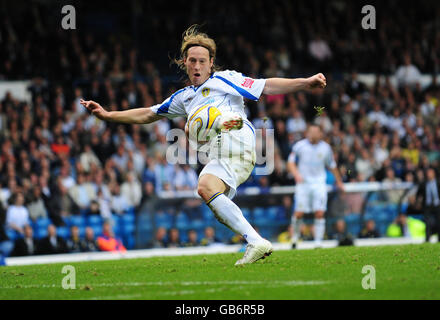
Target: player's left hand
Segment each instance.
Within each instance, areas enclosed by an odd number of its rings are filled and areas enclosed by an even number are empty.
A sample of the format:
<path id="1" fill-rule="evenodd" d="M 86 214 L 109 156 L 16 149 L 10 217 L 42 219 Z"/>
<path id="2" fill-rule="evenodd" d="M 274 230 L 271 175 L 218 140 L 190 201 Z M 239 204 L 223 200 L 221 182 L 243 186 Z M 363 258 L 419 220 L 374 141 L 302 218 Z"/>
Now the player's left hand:
<path id="1" fill-rule="evenodd" d="M 321 73 L 319 73 L 307 79 L 308 81 L 308 85 L 310 89 L 321 88 L 325 88 L 326 86 L 327 85 L 325 76 Z"/>
<path id="2" fill-rule="evenodd" d="M 343 182 L 336 182 L 336 186 L 339 191 L 344 192 L 345 189 L 344 186 Z"/>

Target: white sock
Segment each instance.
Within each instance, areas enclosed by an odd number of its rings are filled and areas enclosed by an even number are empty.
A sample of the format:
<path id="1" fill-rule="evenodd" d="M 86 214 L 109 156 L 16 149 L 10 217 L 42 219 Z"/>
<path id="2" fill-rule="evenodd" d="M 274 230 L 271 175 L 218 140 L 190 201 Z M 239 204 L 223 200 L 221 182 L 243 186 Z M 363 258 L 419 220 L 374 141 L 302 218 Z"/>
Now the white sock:
<path id="1" fill-rule="evenodd" d="M 292 240 L 295 244 L 299 239 L 300 236 L 302 219 L 297 219 L 294 215 L 292 218 L 293 234 Z"/>
<path id="2" fill-rule="evenodd" d="M 315 219 L 314 221 L 315 237 L 315 242 L 317 243 L 321 243 L 322 239 L 323 241 L 325 230 L 325 219 L 323 218 L 319 219 Z"/>
<path id="3" fill-rule="evenodd" d="M 244 217 L 239 207 L 227 197 L 222 193 L 219 192 L 213 195 L 209 200 L 207 204 L 213 212 L 219 222 L 225 225 L 233 231 L 243 236 L 248 243 L 252 244 L 256 244 L 264 240 L 255 230 Z"/>

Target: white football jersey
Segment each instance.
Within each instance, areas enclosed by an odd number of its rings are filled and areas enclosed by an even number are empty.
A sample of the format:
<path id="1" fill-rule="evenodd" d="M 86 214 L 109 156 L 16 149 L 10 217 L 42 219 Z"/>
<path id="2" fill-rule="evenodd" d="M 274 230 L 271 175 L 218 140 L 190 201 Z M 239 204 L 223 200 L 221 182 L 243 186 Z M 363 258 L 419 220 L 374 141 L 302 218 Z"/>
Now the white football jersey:
<path id="1" fill-rule="evenodd" d="M 265 85 L 266 79 L 253 79 L 235 71 L 226 70 L 224 71 L 214 72 L 203 84 L 197 87 L 193 86 L 188 86 L 177 91 L 161 104 L 152 106 L 152 110 L 157 114 L 168 118 L 181 117 L 186 117 L 195 108 L 203 105 L 210 104 L 216 107 L 221 111 L 233 111 L 238 113 L 245 119 L 247 119 L 244 109 L 244 102 L 243 98 L 254 100 L 258 100 L 262 93 Z"/>
<path id="2" fill-rule="evenodd" d="M 325 167 L 332 169 L 336 168 L 336 162 L 335 162 L 332 150 L 329 144 L 324 141 L 321 141 L 316 144 L 311 144 L 307 138 L 299 141 L 292 147 L 292 151 L 289 157 L 288 161 L 293 162 L 297 165 L 299 172 L 304 180 L 305 183 L 326 183 L 326 174 Z"/>

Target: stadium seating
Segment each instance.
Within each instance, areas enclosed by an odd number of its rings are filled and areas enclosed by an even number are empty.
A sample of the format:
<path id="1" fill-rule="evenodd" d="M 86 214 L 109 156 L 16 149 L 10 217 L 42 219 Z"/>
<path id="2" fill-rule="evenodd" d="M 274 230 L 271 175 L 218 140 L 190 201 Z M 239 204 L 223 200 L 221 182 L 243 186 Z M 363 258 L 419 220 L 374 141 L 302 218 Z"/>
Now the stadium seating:
<path id="1" fill-rule="evenodd" d="M 57 226 L 57 235 L 65 239 L 70 238 L 70 228 L 73 226 L 77 226 L 79 230 L 79 235 L 82 239 L 85 235 L 85 228 L 88 227 L 92 228 L 96 237 L 102 234 L 102 225 L 104 220 L 101 216 L 97 215 L 81 216 L 83 215 L 70 215 L 72 216 L 63 217 L 64 226 Z M 133 211 L 128 211 L 127 213 L 121 216 L 117 215 L 113 215 L 112 219 L 113 223 L 113 230 L 117 238 L 121 238 L 126 246 L 132 248 L 135 246 L 135 238 L 136 218 Z M 47 226 L 52 223 L 50 219 L 46 218 L 40 218 L 32 223 L 35 238 L 40 239 L 47 236 Z M 149 219 L 148 223 L 142 224 L 144 235 L 150 239 L 152 230 L 151 223 Z M 11 230 L 7 231 L 8 236 L 11 240 L 15 240 L 21 235 Z"/>
<path id="2" fill-rule="evenodd" d="M 69 227 L 71 225 L 70 216 L 63 216 L 62 219 L 62 221 L 65 223 L 63 224 Z"/>
<path id="3" fill-rule="evenodd" d="M 224 225 L 219 223 L 220 222 L 216 222 L 214 226 L 216 237 L 220 240 L 225 243 L 228 243 L 230 239 L 234 236 L 234 232 L 233 232 L 225 226 Z"/>
<path id="4" fill-rule="evenodd" d="M 401 204 L 401 212 L 403 213 L 407 213 L 407 208 L 408 210 L 409 203 L 405 202 Z"/>
<path id="5" fill-rule="evenodd" d="M 21 236 L 20 234 L 13 230 L 9 229 L 8 230 L 7 228 L 6 233 L 8 237 L 11 241 L 14 241 L 20 238 Z"/>
<path id="6" fill-rule="evenodd" d="M 52 223 L 50 219 L 48 218 L 40 218 L 36 220 L 32 223 L 35 239 L 40 239 L 46 236 L 47 236 L 47 227 Z"/>
<path id="7" fill-rule="evenodd" d="M 68 227 L 65 226 L 61 226 L 57 228 L 57 235 L 65 239 L 69 238 L 70 236 L 70 231 Z"/>
<path id="8" fill-rule="evenodd" d="M 290 215 L 292 213 L 288 213 L 285 207 L 280 206 L 278 207 L 277 208 L 277 213 L 276 220 L 280 222 L 281 223 L 285 223 L 285 224 L 289 223 Z"/>
<path id="9" fill-rule="evenodd" d="M 196 220 L 192 220 L 189 225 L 189 229 L 193 229 L 197 231 L 198 230 L 202 230 L 206 228 L 206 227 L 210 225 L 210 224 L 205 223 L 204 221 L 199 219 L 194 219 Z"/>
<path id="10" fill-rule="evenodd" d="M 163 227 L 168 230 L 169 229 L 173 226 L 173 219 L 172 215 L 166 212 L 159 212 L 154 215 L 155 220 L 155 223 L 156 227 Z"/>
<path id="11" fill-rule="evenodd" d="M 186 213 L 182 211 L 176 215 L 176 221 L 175 225 L 178 229 L 183 230 L 189 229 L 190 223 L 190 221 Z"/>
<path id="12" fill-rule="evenodd" d="M 84 217 L 86 217 L 89 213 L 89 209 L 87 208 L 85 209 L 80 209 L 80 215 Z"/>
<path id="13" fill-rule="evenodd" d="M 206 224 L 210 225 L 211 224 L 215 221 L 215 218 L 212 212 L 209 207 L 205 204 L 202 204 L 202 217 Z"/>
<path id="14" fill-rule="evenodd" d="M 73 215 L 68 219 L 69 223 L 69 227 L 74 226 L 74 225 L 79 227 L 79 228 L 87 226 L 86 225 L 86 221 L 85 217 L 78 215 Z"/>
<path id="15" fill-rule="evenodd" d="M 121 230 L 123 235 L 125 236 L 134 234 L 135 228 L 135 216 L 128 214 L 123 214 L 120 221 L 121 223 Z"/>
<path id="16" fill-rule="evenodd" d="M 256 225 L 265 225 L 268 220 L 267 216 L 266 215 L 266 211 L 264 208 L 260 207 L 253 209 L 252 214 L 253 212 L 253 220 Z"/>
<path id="17" fill-rule="evenodd" d="M 137 219 L 137 231 L 136 235 L 137 245 L 139 245 L 145 247 L 148 245 L 153 238 L 153 226 L 151 216 L 151 214 L 147 213 L 145 214 L 140 214 Z M 115 233 L 120 237 L 122 237 L 121 233 Z"/>
<path id="18" fill-rule="evenodd" d="M 36 239 L 40 239 L 46 237 L 48 233 L 47 230 L 48 229 L 42 228 L 36 228 L 38 229 L 34 230 L 34 236 Z"/>
<path id="19" fill-rule="evenodd" d="M 278 207 L 271 206 L 273 207 L 269 207 L 265 210 L 266 214 L 266 218 L 272 221 L 276 221 L 276 220 L 278 213 Z"/>
<path id="20" fill-rule="evenodd" d="M 115 233 L 116 237 L 122 237 L 122 221 L 121 223 L 122 218 L 120 215 L 114 214 L 112 215 L 113 227 L 113 232 Z"/>
<path id="21" fill-rule="evenodd" d="M 102 226 L 98 225 L 95 225 L 91 226 L 87 226 L 91 228 L 92 228 L 95 235 L 96 236 L 98 236 L 102 234 Z"/>
<path id="22" fill-rule="evenodd" d="M 245 217 L 251 224 L 253 219 L 252 218 L 251 210 L 248 208 L 243 208 L 241 209 L 244 217 Z"/>
<path id="23" fill-rule="evenodd" d="M 123 235 L 122 241 L 126 249 L 133 249 L 135 246 L 135 239 L 134 235 L 125 235 L 124 237 Z"/>
<path id="24" fill-rule="evenodd" d="M 98 215 L 89 215 L 86 220 L 86 224 L 90 226 L 101 225 L 102 225 L 103 221 L 102 217 Z"/>
<path id="25" fill-rule="evenodd" d="M 133 207 L 132 207 L 128 208 L 128 209 L 124 211 L 124 215 L 128 215 L 135 216 L 135 208 Z"/>
<path id="26" fill-rule="evenodd" d="M 346 229 L 348 233 L 354 236 L 357 236 L 361 230 L 360 219 L 361 215 L 358 213 L 352 213 L 346 216 L 345 217 Z"/>
<path id="27" fill-rule="evenodd" d="M 43 228 L 45 229 L 52 223 L 50 219 L 48 218 L 40 218 L 36 220 L 35 219 L 34 226 L 37 228 Z"/>

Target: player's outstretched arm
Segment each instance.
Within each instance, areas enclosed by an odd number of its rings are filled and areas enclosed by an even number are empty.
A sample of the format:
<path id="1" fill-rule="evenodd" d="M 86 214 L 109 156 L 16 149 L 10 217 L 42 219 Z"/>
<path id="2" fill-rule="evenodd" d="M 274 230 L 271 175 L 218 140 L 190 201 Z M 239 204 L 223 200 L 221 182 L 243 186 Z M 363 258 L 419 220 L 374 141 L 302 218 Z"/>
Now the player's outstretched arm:
<path id="1" fill-rule="evenodd" d="M 300 184 L 304 181 L 295 163 L 296 162 L 288 161 L 287 162 L 287 166 L 286 168 L 289 173 L 292 174 L 295 180 L 296 184 Z"/>
<path id="2" fill-rule="evenodd" d="M 344 184 L 342 180 L 342 178 L 339 171 L 337 167 L 330 170 L 332 171 L 332 172 L 335 177 L 336 183 L 337 188 L 341 191 L 344 191 Z"/>
<path id="3" fill-rule="evenodd" d="M 105 121 L 122 123 L 127 124 L 145 124 L 153 122 L 158 120 L 163 117 L 158 115 L 149 108 L 138 108 L 121 111 L 108 111 L 103 108 L 100 104 L 94 101 L 86 101 L 81 98 L 80 103 L 86 108 L 94 115 L 98 118 Z"/>
<path id="4" fill-rule="evenodd" d="M 326 79 L 322 72 L 311 77 L 307 78 L 285 79 L 287 78 L 270 78 L 266 80 L 265 86 L 263 90 L 263 94 L 271 95 L 282 94 L 287 94 L 302 90 L 312 89 L 317 88 L 326 88 Z"/>

